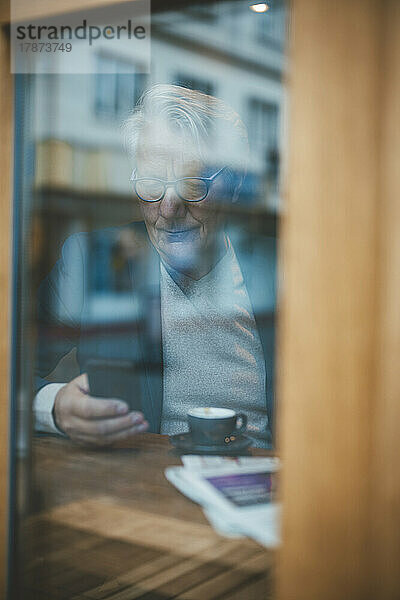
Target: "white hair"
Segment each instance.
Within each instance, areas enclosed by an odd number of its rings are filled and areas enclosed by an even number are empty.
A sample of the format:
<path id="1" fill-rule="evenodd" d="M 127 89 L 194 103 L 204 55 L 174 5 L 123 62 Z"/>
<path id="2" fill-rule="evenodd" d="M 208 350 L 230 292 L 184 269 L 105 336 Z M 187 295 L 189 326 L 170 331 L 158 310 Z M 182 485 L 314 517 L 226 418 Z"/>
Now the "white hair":
<path id="1" fill-rule="evenodd" d="M 157 84 L 147 90 L 141 97 L 137 105 L 123 124 L 123 129 L 126 147 L 130 155 L 135 158 L 137 154 L 141 134 L 147 127 L 158 120 L 163 119 L 170 128 L 177 131 L 185 136 L 189 135 L 202 155 L 211 155 L 222 162 L 225 158 L 220 154 L 229 152 L 233 145 L 240 156 L 240 165 L 245 171 L 248 158 L 248 138 L 246 128 L 236 111 L 222 100 L 198 91 L 175 85 L 163 84 Z"/>

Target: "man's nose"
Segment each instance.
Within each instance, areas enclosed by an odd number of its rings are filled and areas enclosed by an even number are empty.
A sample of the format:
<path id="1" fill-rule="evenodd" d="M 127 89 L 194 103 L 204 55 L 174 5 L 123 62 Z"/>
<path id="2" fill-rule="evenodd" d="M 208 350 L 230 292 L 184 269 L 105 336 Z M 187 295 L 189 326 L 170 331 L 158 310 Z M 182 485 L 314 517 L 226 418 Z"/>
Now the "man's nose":
<path id="1" fill-rule="evenodd" d="M 177 194 L 173 187 L 167 187 L 165 194 L 163 198 L 160 202 L 160 214 L 166 219 L 177 218 L 184 217 L 186 213 L 186 208 L 185 203 Z"/>

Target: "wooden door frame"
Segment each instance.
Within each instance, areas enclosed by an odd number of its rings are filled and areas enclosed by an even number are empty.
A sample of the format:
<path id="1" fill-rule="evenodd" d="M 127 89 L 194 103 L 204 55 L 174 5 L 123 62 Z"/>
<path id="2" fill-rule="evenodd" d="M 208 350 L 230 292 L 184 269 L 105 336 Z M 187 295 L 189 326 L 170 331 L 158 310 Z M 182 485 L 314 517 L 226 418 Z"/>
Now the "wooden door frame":
<path id="1" fill-rule="evenodd" d="M 400 479 L 398 475 L 400 404 L 399 358 L 400 354 L 400 183 L 399 178 L 400 110 L 400 3 L 396 0 L 292 0 L 292 31 L 289 64 L 289 138 L 288 192 L 280 239 L 284 288 L 279 325 L 280 354 L 279 367 L 280 439 L 283 464 L 283 542 L 278 573 L 277 592 L 279 600 L 400 599 Z"/>

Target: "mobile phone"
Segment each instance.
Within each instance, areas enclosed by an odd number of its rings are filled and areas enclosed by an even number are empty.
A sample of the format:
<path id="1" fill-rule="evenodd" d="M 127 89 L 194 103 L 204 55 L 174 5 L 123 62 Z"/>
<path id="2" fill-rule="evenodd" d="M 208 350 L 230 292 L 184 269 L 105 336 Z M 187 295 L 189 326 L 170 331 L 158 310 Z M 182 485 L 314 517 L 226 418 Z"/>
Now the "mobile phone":
<path id="1" fill-rule="evenodd" d="M 128 360 L 106 359 L 91 359 L 86 362 L 85 369 L 88 376 L 90 395 L 94 397 L 105 398 L 114 398 L 122 400 L 127 403 L 131 411 L 139 411 L 143 412 L 139 373 L 142 366 Z"/>

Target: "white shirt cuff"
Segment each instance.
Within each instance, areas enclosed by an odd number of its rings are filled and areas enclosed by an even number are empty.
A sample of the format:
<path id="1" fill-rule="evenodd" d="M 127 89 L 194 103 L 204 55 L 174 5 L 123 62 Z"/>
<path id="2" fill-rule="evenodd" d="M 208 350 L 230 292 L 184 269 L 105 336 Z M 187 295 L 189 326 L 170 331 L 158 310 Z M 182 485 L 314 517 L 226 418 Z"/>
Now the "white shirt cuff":
<path id="1" fill-rule="evenodd" d="M 33 410 L 35 421 L 35 431 L 40 432 L 53 433 L 61 435 L 66 435 L 56 427 L 53 417 L 53 409 L 56 396 L 59 390 L 67 384 L 63 383 L 50 383 L 42 388 L 36 395 L 33 401 Z"/>

